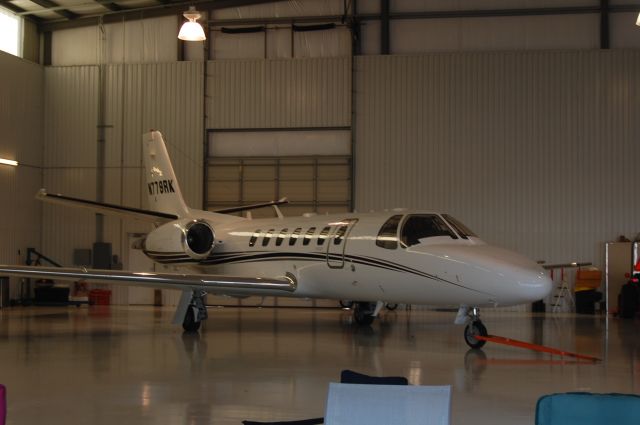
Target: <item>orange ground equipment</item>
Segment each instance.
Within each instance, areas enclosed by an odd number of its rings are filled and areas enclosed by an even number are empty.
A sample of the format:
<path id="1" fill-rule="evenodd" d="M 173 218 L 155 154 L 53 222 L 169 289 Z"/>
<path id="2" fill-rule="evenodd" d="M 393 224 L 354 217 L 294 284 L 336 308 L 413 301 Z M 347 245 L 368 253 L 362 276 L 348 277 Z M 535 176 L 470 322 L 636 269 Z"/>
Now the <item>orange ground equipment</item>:
<path id="1" fill-rule="evenodd" d="M 483 336 L 479 335 L 475 335 L 474 338 L 490 342 L 511 346 L 523 348 L 539 352 L 549 353 L 550 354 L 575 358 L 599 363 L 600 359 L 592 356 L 575 353 L 562 350 L 550 347 L 525 342 L 504 337 L 491 335 Z"/>

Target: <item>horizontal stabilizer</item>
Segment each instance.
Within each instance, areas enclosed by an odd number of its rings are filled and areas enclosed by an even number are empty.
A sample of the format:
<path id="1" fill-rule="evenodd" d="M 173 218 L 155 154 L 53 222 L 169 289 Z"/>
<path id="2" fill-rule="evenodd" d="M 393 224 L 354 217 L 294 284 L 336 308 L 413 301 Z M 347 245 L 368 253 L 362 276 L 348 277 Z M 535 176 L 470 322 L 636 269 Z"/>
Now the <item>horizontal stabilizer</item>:
<path id="1" fill-rule="evenodd" d="M 245 211 L 267 207 L 272 206 L 277 206 L 290 203 L 286 197 L 279 200 L 267 202 L 268 203 L 261 203 L 249 205 L 234 207 L 227 208 L 214 211 L 217 213 L 226 214 Z"/>
<path id="2" fill-rule="evenodd" d="M 104 203 L 65 196 L 58 194 L 48 194 L 45 189 L 41 189 L 36 195 L 36 198 L 42 201 L 52 203 L 89 209 L 99 213 L 154 222 L 163 222 L 175 220 L 179 217 L 177 215 L 129 207 L 125 207 L 113 204 Z"/>
<path id="3" fill-rule="evenodd" d="M 107 270 L 76 268 L 61 268 L 22 266 L 0 265 L 0 274 L 4 275 L 45 279 L 60 280 L 83 281 L 165 289 L 200 290 L 215 292 L 221 292 L 237 290 L 271 291 L 294 292 L 298 286 L 294 276 L 276 278 L 240 277 L 233 276 L 198 274 L 193 275 L 172 273 L 134 272 L 115 270 Z"/>

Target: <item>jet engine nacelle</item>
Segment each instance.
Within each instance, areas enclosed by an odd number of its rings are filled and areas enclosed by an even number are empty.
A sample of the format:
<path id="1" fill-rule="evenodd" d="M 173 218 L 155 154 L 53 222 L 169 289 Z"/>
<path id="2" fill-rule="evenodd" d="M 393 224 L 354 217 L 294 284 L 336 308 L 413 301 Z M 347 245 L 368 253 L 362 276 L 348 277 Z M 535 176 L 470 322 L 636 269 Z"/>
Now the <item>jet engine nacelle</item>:
<path id="1" fill-rule="evenodd" d="M 212 227 L 206 220 L 200 219 L 182 219 L 167 223 L 159 227 L 148 234 L 145 241 L 145 251 L 159 255 L 169 255 L 186 254 L 190 257 L 198 260 L 206 258 L 213 250 L 215 246 L 215 233 Z"/>

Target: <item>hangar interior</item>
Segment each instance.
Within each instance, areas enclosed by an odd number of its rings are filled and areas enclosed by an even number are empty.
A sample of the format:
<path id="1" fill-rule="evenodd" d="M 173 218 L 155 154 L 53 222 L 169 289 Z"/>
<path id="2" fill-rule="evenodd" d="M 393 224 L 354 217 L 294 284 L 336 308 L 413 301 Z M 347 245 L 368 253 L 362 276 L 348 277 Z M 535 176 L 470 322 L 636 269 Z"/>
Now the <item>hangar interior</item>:
<path id="1" fill-rule="evenodd" d="M 640 232 L 637 164 L 640 152 L 640 28 L 635 25 L 640 7 L 636 0 L 472 0 L 184 1 L 163 0 L 57 1 L 0 0 L 0 7 L 21 20 L 20 57 L 0 51 L 0 157 L 18 160 L 18 167 L 0 166 L 1 235 L 0 264 L 23 264 L 29 247 L 66 266 L 74 266 L 74 250 L 93 250 L 95 242 L 108 244 L 109 267 L 150 271 L 155 266 L 131 246 L 134 240 L 151 229 L 150 225 L 39 202 L 34 197 L 38 190 L 143 209 L 147 207 L 140 135 L 152 128 L 163 132 L 186 202 L 192 207 L 212 210 L 288 197 L 290 204 L 280 207 L 285 216 L 404 208 L 443 211 L 459 218 L 485 240 L 551 265 L 586 261 L 604 271 L 606 244 L 623 236 L 633 241 Z M 331 347 L 343 350 L 346 365 L 380 373 L 410 375 L 416 384 L 454 384 L 453 423 L 478 421 L 471 413 L 487 405 L 493 417 L 505 409 L 505 423 L 531 423 L 533 397 L 555 390 L 638 392 L 637 324 L 610 322 L 607 314 L 593 318 L 562 316 L 529 322 L 529 304 L 488 313 L 497 328 L 513 335 L 571 348 L 589 347 L 606 360 L 600 367 L 561 363 L 522 365 L 539 357 L 517 354 L 510 364 L 498 350 L 498 364 L 527 369 L 520 377 L 535 382 L 521 397 L 507 394 L 517 388 L 503 369 L 485 358 L 479 364 L 490 373 L 469 372 L 478 359 L 458 358 L 438 364 L 449 351 L 465 354 L 442 314 L 416 306 L 412 312 L 396 312 L 369 334 L 344 325 L 331 332 L 332 310 L 234 310 L 229 307 L 270 306 L 336 307 L 336 300 L 236 299 L 217 297 L 210 302 L 226 306 L 198 339 L 180 335 L 166 323 L 181 294 L 163 289 L 160 308 L 130 307 L 158 303 L 152 290 L 114 286 L 111 295 L 112 312 L 106 317 L 82 310 L 0 310 L 5 335 L 23 338 L 17 345 L 5 345 L 5 357 L 23 366 L 8 374 L 24 396 L 35 381 L 40 405 L 61 413 L 63 401 L 44 400 L 44 384 L 29 367 L 32 356 L 40 372 L 57 380 L 66 378 L 44 370 L 49 348 L 65 374 L 81 368 L 95 368 L 75 388 L 113 402 L 82 408 L 73 422 L 238 423 L 243 417 L 287 419 L 319 413 L 337 355 Z M 192 4 L 202 13 L 207 41 L 185 42 L 177 39 L 183 12 Z M 154 352 L 138 376 L 144 389 L 123 378 L 150 346 Z M 40 423 L 23 398 L 13 408 L 30 419 L 8 423 Z M 12 277 L 8 297 L 15 301 L 24 296 L 24 284 Z M 153 378 L 155 370 L 181 364 L 182 382 L 170 373 Z M 171 382 L 196 399 L 171 401 Z M 117 390 L 143 401 L 119 404 Z M 297 338 L 303 339 L 302 360 L 292 357 Z M 240 398 L 256 399 L 273 390 L 263 402 L 240 404 Z M 189 376 L 208 394 L 195 396 Z M 263 353 L 273 370 L 260 369 L 259 358 Z M 100 369 L 109 352 L 119 358 Z M 71 346 L 83 353 L 75 365 Z M 68 347 L 55 349 L 58 336 Z M 273 211 L 267 209 L 254 212 L 255 218 Z M 125 405 L 119 414 L 104 410 Z M 166 410 L 150 408 L 166 402 Z"/>

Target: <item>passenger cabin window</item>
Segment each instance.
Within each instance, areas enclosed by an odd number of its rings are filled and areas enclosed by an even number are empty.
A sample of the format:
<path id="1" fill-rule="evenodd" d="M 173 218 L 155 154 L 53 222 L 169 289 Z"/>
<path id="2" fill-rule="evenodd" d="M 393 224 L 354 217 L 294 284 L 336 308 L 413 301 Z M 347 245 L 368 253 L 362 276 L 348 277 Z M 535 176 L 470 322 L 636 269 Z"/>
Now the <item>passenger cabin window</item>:
<path id="1" fill-rule="evenodd" d="M 315 227 L 311 227 L 306 233 L 303 239 L 303 245 L 309 245 L 310 242 L 314 233 L 315 233 L 316 229 Z"/>
<path id="2" fill-rule="evenodd" d="M 251 237 L 249 242 L 249 246 L 252 247 L 254 246 L 259 236 L 261 231 L 260 230 L 256 230 Z"/>
<path id="3" fill-rule="evenodd" d="M 288 229 L 283 229 L 279 234 L 276 240 L 276 246 L 281 246 L 285 237 L 285 236 L 288 231 Z"/>
<path id="4" fill-rule="evenodd" d="M 477 235 L 461 222 L 448 214 L 443 214 L 444 219 L 449 223 L 462 238 L 467 239 L 470 237 L 477 237 Z"/>
<path id="5" fill-rule="evenodd" d="M 327 238 L 328 234 L 329 234 L 330 228 L 329 226 L 325 227 L 324 227 L 320 233 L 318 240 L 318 246 L 322 246 Z"/>
<path id="6" fill-rule="evenodd" d="M 289 240 L 289 244 L 290 246 L 294 246 L 297 241 L 302 230 L 301 228 L 296 228 L 291 235 Z"/>
<path id="7" fill-rule="evenodd" d="M 395 215 L 391 217 L 384 223 L 379 232 L 376 241 L 376 245 L 383 248 L 388 249 L 397 249 L 398 243 L 398 239 L 397 234 L 398 230 L 398 226 L 402 218 L 402 215 Z"/>
<path id="8" fill-rule="evenodd" d="M 454 239 L 458 238 L 452 230 L 447 225 L 443 219 L 437 215 L 433 214 L 422 214 L 418 215 L 409 215 L 402 226 L 401 236 L 401 240 L 404 246 L 408 247 L 419 243 L 420 239 L 439 236 L 448 236 Z"/>
<path id="9" fill-rule="evenodd" d="M 348 228 L 348 225 L 344 225 L 340 227 L 339 227 L 336 233 L 333 241 L 334 245 L 338 245 L 341 244 Z"/>
<path id="10" fill-rule="evenodd" d="M 262 245 L 263 247 L 268 245 L 271 238 L 275 229 L 270 229 L 266 234 L 262 241 Z"/>

